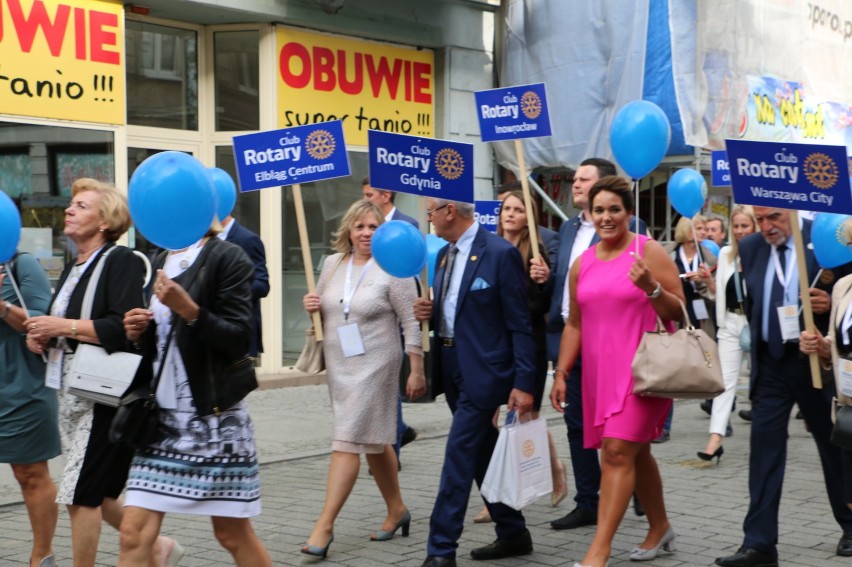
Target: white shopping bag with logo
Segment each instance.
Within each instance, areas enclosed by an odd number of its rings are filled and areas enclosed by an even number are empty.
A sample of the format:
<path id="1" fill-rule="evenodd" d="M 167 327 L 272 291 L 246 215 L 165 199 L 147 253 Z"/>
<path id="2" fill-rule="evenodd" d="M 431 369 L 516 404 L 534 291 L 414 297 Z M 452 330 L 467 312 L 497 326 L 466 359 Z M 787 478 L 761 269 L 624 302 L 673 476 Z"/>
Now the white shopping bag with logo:
<path id="1" fill-rule="evenodd" d="M 514 509 L 519 510 L 543 496 L 550 494 L 553 490 L 546 420 L 540 418 L 521 423 L 516 421 L 514 409 L 508 413 L 504 425 L 500 431 L 499 436 L 480 490 L 481 495 L 490 503 L 502 503 Z"/>

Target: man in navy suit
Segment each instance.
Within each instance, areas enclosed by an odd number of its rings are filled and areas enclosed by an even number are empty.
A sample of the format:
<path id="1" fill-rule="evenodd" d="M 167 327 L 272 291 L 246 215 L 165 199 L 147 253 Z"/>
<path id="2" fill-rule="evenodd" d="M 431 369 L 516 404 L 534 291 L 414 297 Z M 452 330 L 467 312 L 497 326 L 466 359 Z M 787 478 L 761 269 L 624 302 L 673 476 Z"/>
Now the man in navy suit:
<path id="1" fill-rule="evenodd" d="M 364 178 L 362 182 L 362 193 L 364 198 L 371 201 L 377 205 L 385 216 L 385 222 L 396 220 L 406 221 L 419 229 L 419 221 L 403 213 L 394 205 L 395 197 L 395 192 L 373 188 L 369 183 L 369 178 Z M 402 416 L 402 397 L 401 392 L 398 396 L 398 428 L 397 441 L 393 447 L 398 460 L 401 447 L 415 440 L 417 436 L 416 430 L 405 423 Z M 406 378 L 407 354 L 404 354 L 405 358 L 402 370 Z M 404 352 L 404 340 L 402 348 Z"/>
<path id="2" fill-rule="evenodd" d="M 248 255 L 254 265 L 254 278 L 252 282 L 252 304 L 254 319 L 254 324 L 251 338 L 249 355 L 254 357 L 263 352 L 260 300 L 268 295 L 270 289 L 268 273 L 265 258 L 265 246 L 258 235 L 242 225 L 229 214 L 221 223 L 224 231 L 217 236 L 222 239 L 240 246 Z"/>
<path id="3" fill-rule="evenodd" d="M 431 517 L 426 559 L 422 567 L 455 566 L 458 540 L 463 530 L 472 481 L 481 485 L 499 434 L 492 422 L 496 410 L 504 403 L 522 414 L 530 411 L 533 403 L 535 345 L 532 338 L 526 272 L 519 251 L 507 241 L 474 223 L 474 208 L 472 204 L 430 198 L 428 216 L 435 228 L 436 234 L 449 242 L 438 254 L 434 280 L 435 302 L 419 298 L 415 304 L 415 316 L 420 320 L 431 319 L 435 333 L 432 396 L 444 393 L 453 416 L 447 443 L 439 490 Z M 504 505 L 485 502 L 496 527 L 497 539 L 491 544 L 471 551 L 472 559 L 489 560 L 532 553 L 534 547 L 522 513 Z"/>
<path id="4" fill-rule="evenodd" d="M 786 458 L 789 417 L 794 403 L 798 404 L 817 447 L 832 511 L 844 534 L 837 548 L 838 555 L 852 555 L 852 511 L 847 506 L 844 498 L 840 448 L 830 443 L 831 421 L 831 400 L 835 390 L 833 383 L 825 383 L 822 390 L 813 389 L 808 359 L 799 352 L 798 340 L 800 325 L 798 311 L 800 304 L 799 279 L 789 210 L 755 206 L 754 211 L 761 233 L 744 238 L 739 245 L 743 274 L 747 290 L 746 307 L 752 340 L 750 397 L 752 404 L 752 425 L 749 462 L 749 508 L 743 525 L 744 539 L 741 548 L 733 555 L 717 559 L 716 564 L 725 567 L 777 567 L 778 517 Z M 827 290 L 812 288 L 807 290 L 810 296 L 816 324 L 824 334 L 830 309 L 830 296 Z M 802 228 L 809 282 L 816 275 L 818 268 L 813 252 L 809 249 L 811 222 L 805 219 Z"/>
<path id="5" fill-rule="evenodd" d="M 558 253 L 552 260 L 554 285 L 547 325 L 548 359 L 555 362 L 558 358 L 558 352 L 565 321 L 568 316 L 567 277 L 572 263 L 587 249 L 600 240 L 595 231 L 590 212 L 588 194 L 593 185 L 602 177 L 617 174 L 615 165 L 604 158 L 590 158 L 583 161 L 575 172 L 572 190 L 574 205 L 581 210 L 579 214 L 564 222 L 560 228 Z M 565 419 L 576 489 L 575 498 L 576 508 L 563 517 L 551 522 L 552 529 L 569 529 L 596 524 L 601 472 L 597 449 L 584 449 L 581 377 L 581 362 L 579 358 L 567 378 L 566 402 L 580 411 L 564 412 Z M 635 232 L 637 220 L 642 233 L 647 232 L 644 223 L 634 217 L 630 220 L 630 230 Z"/>

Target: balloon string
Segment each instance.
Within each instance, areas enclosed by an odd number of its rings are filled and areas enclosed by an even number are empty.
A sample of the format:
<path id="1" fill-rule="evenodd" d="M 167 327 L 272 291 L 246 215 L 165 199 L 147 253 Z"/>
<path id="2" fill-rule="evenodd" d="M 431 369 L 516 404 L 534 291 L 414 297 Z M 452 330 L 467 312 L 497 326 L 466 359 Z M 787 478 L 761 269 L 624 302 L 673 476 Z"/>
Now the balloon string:
<path id="1" fill-rule="evenodd" d="M 29 318 L 29 312 L 24 299 L 21 293 L 17 283 L 9 267 L 9 263 L 5 263 L 5 268 L 7 275 L 10 281 L 21 306 L 24 311 L 27 318 Z"/>
<path id="2" fill-rule="evenodd" d="M 635 203 L 634 210 L 636 219 L 635 224 L 636 231 L 635 244 L 636 250 L 635 254 L 636 258 L 640 258 L 640 250 L 638 234 L 639 220 L 639 179 L 633 178 L 633 187 L 635 198 Z"/>
<path id="3" fill-rule="evenodd" d="M 699 260 L 699 264 L 705 263 L 703 257 L 701 253 L 701 247 L 699 242 L 697 236 L 692 219 L 690 217 L 690 226 L 695 244 L 696 248 L 696 253 Z"/>
<path id="4" fill-rule="evenodd" d="M 823 271 L 822 267 L 821 269 L 819 269 L 814 279 L 811 283 L 809 287 L 809 288 L 813 288 L 815 286 Z M 803 308 L 801 304 L 797 312 L 797 316 L 801 315 Z"/>

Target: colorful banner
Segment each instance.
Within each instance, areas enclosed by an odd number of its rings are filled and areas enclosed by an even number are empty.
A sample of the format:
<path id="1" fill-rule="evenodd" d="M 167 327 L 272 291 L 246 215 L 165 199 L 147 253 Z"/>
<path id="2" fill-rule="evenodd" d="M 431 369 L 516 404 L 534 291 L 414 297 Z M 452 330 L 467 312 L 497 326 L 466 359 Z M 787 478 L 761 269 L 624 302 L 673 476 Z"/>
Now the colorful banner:
<path id="1" fill-rule="evenodd" d="M 476 105 L 482 140 L 486 142 L 550 136 L 551 132 L 545 86 L 544 82 L 475 92 Z"/>
<path id="2" fill-rule="evenodd" d="M 492 232 L 496 233 L 499 221 L 499 215 L 502 201 L 496 200 L 489 200 L 487 201 L 475 201 L 475 207 L 474 218 L 482 227 Z"/>
<path id="3" fill-rule="evenodd" d="M 235 160 L 241 193 L 271 187 L 311 182 L 351 175 L 341 121 L 330 122 L 294 128 L 263 132 L 233 137 Z"/>
<path id="4" fill-rule="evenodd" d="M 278 125 L 285 128 L 341 119 L 346 137 L 350 145 L 366 146 L 368 129 L 427 137 L 434 137 L 434 55 L 430 50 L 412 49 L 309 32 L 281 26 L 277 30 L 278 53 Z"/>
<path id="5" fill-rule="evenodd" d="M 736 203 L 798 210 L 852 214 L 852 197 L 847 160 L 846 148 L 842 146 L 727 140 L 727 147 L 734 198 Z"/>
<path id="6" fill-rule="evenodd" d="M 125 124 L 124 12 L 122 2 L 107 0 L 1 0 L 0 8 L 0 112 L 25 116 L 113 124 Z"/>
<path id="7" fill-rule="evenodd" d="M 473 145 L 446 140 L 421 138 L 370 130 L 368 134 L 369 140 L 369 178 L 372 186 L 381 189 L 396 191 L 429 197 L 473 203 Z"/>

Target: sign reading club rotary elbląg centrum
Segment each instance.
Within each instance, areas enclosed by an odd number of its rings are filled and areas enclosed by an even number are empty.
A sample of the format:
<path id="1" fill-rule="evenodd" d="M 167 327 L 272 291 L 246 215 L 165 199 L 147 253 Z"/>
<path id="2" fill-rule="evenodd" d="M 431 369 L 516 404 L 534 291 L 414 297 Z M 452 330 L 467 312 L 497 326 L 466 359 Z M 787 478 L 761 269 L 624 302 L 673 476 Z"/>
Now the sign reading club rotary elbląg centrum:
<path id="1" fill-rule="evenodd" d="M 486 142 L 550 136 L 551 130 L 544 83 L 539 83 L 474 92 L 482 139 Z"/>
<path id="2" fill-rule="evenodd" d="M 341 120 L 233 137 L 235 159 L 241 193 L 265 188 L 306 183 L 351 175 Z"/>
<path id="3" fill-rule="evenodd" d="M 731 180 L 735 203 L 761 206 L 844 214 L 852 214 L 852 197 L 846 151 L 844 146 L 734 140 L 726 140 L 727 151 Z"/>
<path id="4" fill-rule="evenodd" d="M 370 130 L 368 134 L 369 154 L 369 176 L 371 186 L 381 189 L 407 193 L 428 197 L 473 203 L 473 148 L 471 144 Z"/>

